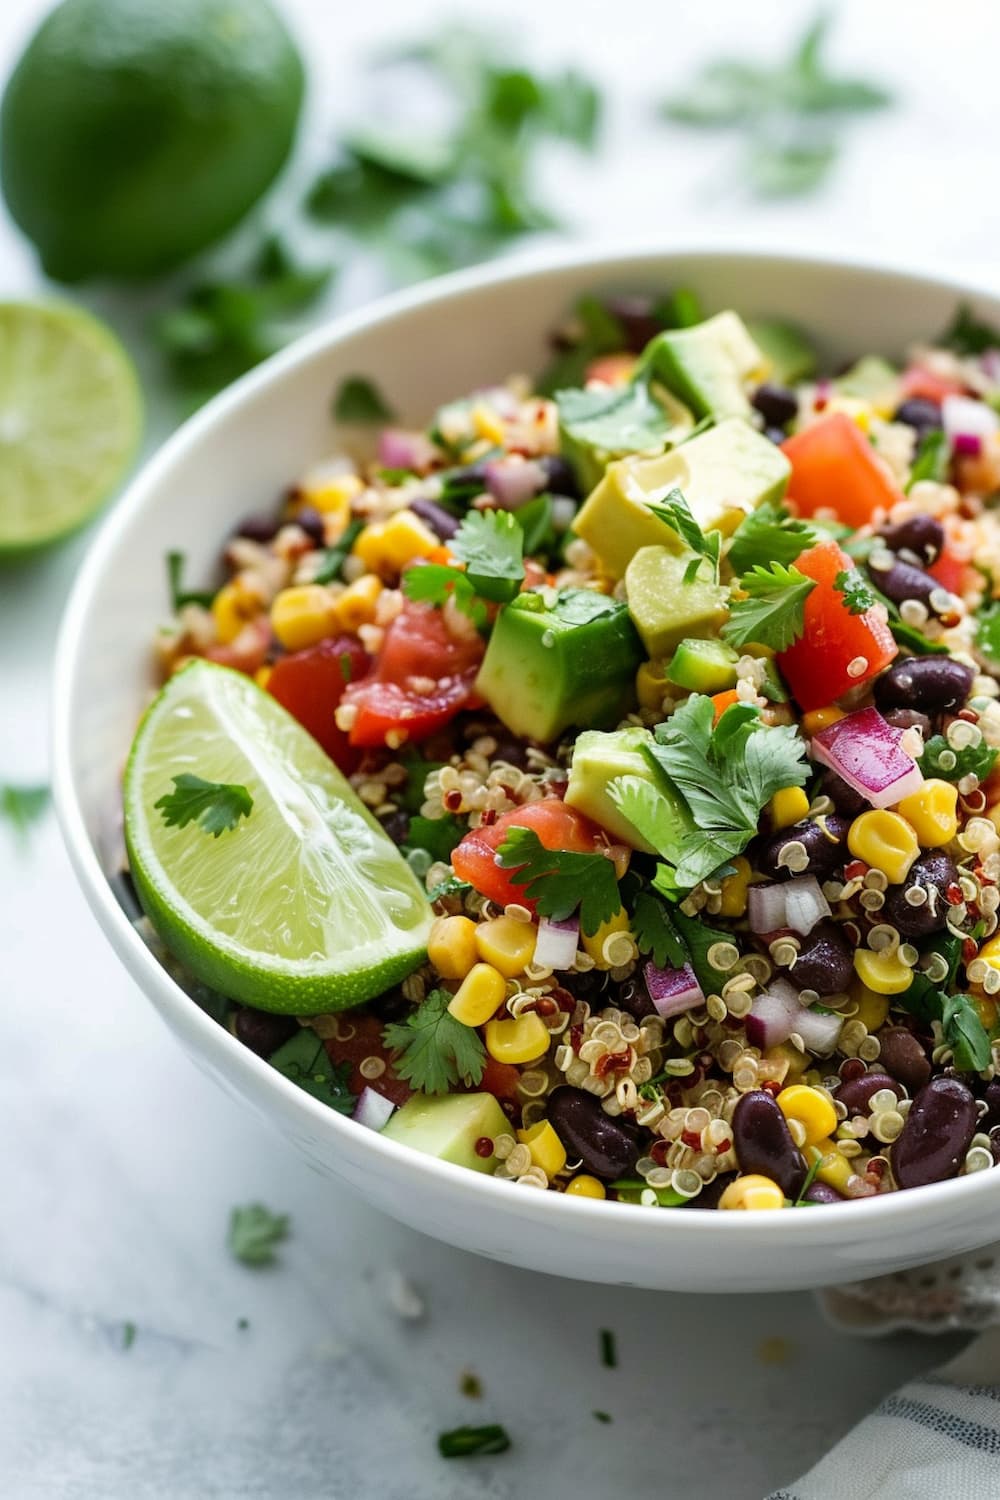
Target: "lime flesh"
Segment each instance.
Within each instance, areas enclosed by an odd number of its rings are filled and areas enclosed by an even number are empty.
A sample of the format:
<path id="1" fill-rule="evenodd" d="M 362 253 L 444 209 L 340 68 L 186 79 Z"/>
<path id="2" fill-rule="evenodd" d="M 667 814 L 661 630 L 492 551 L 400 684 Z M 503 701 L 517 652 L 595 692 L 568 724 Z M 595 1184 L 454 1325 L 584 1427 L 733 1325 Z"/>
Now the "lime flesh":
<path id="1" fill-rule="evenodd" d="M 133 877 L 144 908 L 168 948 L 203 982 L 233 998 L 263 1009 L 304 1015 L 349 1008 L 377 996 L 423 962 L 432 913 L 422 888 L 402 856 L 311 736 L 272 698 L 248 678 L 226 668 L 198 660 L 172 678 L 147 711 L 134 741 L 125 776 L 125 830 Z M 154 803 L 173 789 L 173 779 L 186 771 L 210 781 L 245 785 L 254 800 L 250 814 L 216 838 L 194 822 L 168 827 Z"/>
<path id="2" fill-rule="evenodd" d="M 138 382 L 128 355 L 110 331 L 87 314 L 63 306 L 0 302 L 0 553 L 26 551 L 54 540 L 81 524 L 112 492 L 133 455 L 141 430 L 142 403 Z"/>

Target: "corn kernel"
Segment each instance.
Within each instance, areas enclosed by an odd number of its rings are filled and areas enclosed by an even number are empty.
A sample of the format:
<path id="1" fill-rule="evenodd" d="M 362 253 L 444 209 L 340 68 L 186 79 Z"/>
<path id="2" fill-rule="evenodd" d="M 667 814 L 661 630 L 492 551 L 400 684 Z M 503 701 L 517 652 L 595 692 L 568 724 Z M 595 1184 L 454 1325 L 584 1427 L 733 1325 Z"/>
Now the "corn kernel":
<path id="1" fill-rule="evenodd" d="M 351 501 L 362 492 L 364 485 L 360 477 L 352 472 L 311 482 L 307 478 L 299 488 L 302 502 L 318 510 L 325 516 L 335 517 L 346 523 L 349 517 Z"/>
<path id="2" fill-rule="evenodd" d="M 857 1004 L 857 1012 L 849 1019 L 861 1021 L 869 1033 L 874 1033 L 884 1024 L 888 1016 L 889 1002 L 887 995 L 883 993 L 876 993 L 860 983 L 856 982 L 851 986 L 851 997 Z"/>
<path id="3" fill-rule="evenodd" d="M 613 966 L 605 956 L 604 948 L 608 938 L 618 933 L 629 932 L 629 918 L 624 908 L 620 908 L 613 916 L 599 926 L 594 934 L 581 933 L 581 947 L 593 959 L 597 969 L 608 970 Z"/>
<path id="4" fill-rule="evenodd" d="M 375 573 L 365 573 L 344 589 L 334 602 L 333 611 L 338 627 L 352 633 L 357 633 L 361 626 L 375 623 L 377 603 L 384 587 L 380 578 Z"/>
<path id="5" fill-rule="evenodd" d="M 850 417 L 862 430 L 867 433 L 873 411 L 869 403 L 859 398 L 841 394 L 830 397 L 824 410 L 825 413 L 841 412 Z"/>
<path id="6" fill-rule="evenodd" d="M 762 1055 L 768 1062 L 786 1065 L 782 1080 L 789 1079 L 793 1082 L 800 1082 L 808 1067 L 809 1057 L 788 1041 L 771 1046 Z"/>
<path id="7" fill-rule="evenodd" d="M 477 950 L 475 938 L 476 924 L 467 917 L 459 915 L 437 917 L 432 926 L 427 947 L 428 957 L 441 977 L 452 979 L 463 979 L 469 974 L 476 962 Z"/>
<path id="8" fill-rule="evenodd" d="M 995 998 L 982 994 L 972 996 L 972 1003 L 982 1025 L 987 1032 L 994 1036 L 1000 1019 L 1000 1006 Z"/>
<path id="9" fill-rule="evenodd" d="M 212 602 L 211 611 L 214 620 L 217 640 L 224 645 L 232 643 L 241 632 L 250 619 L 260 612 L 261 605 L 258 598 L 249 596 L 234 579 L 218 590 Z"/>
<path id="10" fill-rule="evenodd" d="M 663 662 L 658 660 L 649 660 L 641 664 L 636 674 L 636 693 L 640 707 L 657 713 L 661 710 L 664 698 L 669 690 Z"/>
<path id="11" fill-rule="evenodd" d="M 851 823 L 847 841 L 850 852 L 873 868 L 881 870 L 886 876 L 890 884 L 899 884 L 904 881 L 920 851 L 920 844 L 913 826 L 898 813 L 886 810 L 872 810 L 860 814 Z"/>
<path id="12" fill-rule="evenodd" d="M 505 442 L 505 431 L 502 423 L 492 408 L 483 402 L 477 402 L 470 415 L 473 428 L 478 436 L 497 446 L 503 446 Z"/>
<path id="13" fill-rule="evenodd" d="M 538 931 L 532 923 L 518 920 L 514 917 L 500 916 L 479 924 L 475 929 L 475 941 L 479 956 L 485 963 L 492 964 L 505 978 L 513 978 L 523 973 L 533 959 Z"/>
<path id="14" fill-rule="evenodd" d="M 768 807 L 772 825 L 775 830 L 780 830 L 804 819 L 809 812 L 809 800 L 804 790 L 800 787 L 786 787 L 778 790 L 771 798 Z"/>
<path id="15" fill-rule="evenodd" d="M 530 1062 L 543 1056 L 549 1046 L 550 1032 L 536 1012 L 531 1011 L 509 1020 L 491 1020 L 486 1023 L 485 1045 L 488 1053 L 496 1061 L 515 1065 Z"/>
<path id="16" fill-rule="evenodd" d="M 542 1120 L 527 1129 L 517 1131 L 519 1141 L 528 1146 L 532 1162 L 546 1172 L 549 1178 L 556 1176 L 563 1168 L 567 1159 L 566 1150 L 549 1120 Z"/>
<path id="17" fill-rule="evenodd" d="M 814 1143 L 816 1149 L 822 1153 L 821 1161 L 816 1173 L 817 1179 L 841 1193 L 845 1191 L 847 1183 L 855 1170 L 850 1161 L 837 1150 L 835 1140 L 825 1139 Z"/>
<path id="18" fill-rule="evenodd" d="M 270 665 L 263 665 L 258 668 L 254 674 L 254 680 L 258 686 L 264 690 L 267 690 L 273 669 Z"/>
<path id="19" fill-rule="evenodd" d="M 719 1200 L 718 1207 L 723 1210 L 749 1210 L 778 1209 L 784 1207 L 784 1195 L 778 1184 L 768 1177 L 757 1174 L 748 1174 L 737 1177 L 729 1184 Z"/>
<path id="20" fill-rule="evenodd" d="M 992 968 L 1000 970 L 1000 933 L 983 944 L 978 953 L 979 958 Z"/>
<path id="21" fill-rule="evenodd" d="M 923 848 L 942 847 L 955 837 L 958 830 L 957 805 L 958 789 L 954 784 L 938 779 L 929 779 L 916 791 L 897 804 L 896 811 L 912 825 Z"/>
<path id="22" fill-rule="evenodd" d="M 895 952 L 877 953 L 871 950 L 859 948 L 855 951 L 854 958 L 855 969 L 862 982 L 870 989 L 881 995 L 891 995 L 901 993 L 909 988 L 913 977 L 913 970 L 902 962 Z"/>
<path id="23" fill-rule="evenodd" d="M 801 722 L 801 728 L 803 733 L 810 737 L 841 719 L 845 717 L 845 712 L 836 706 L 831 705 L 823 708 L 810 711 L 803 715 Z"/>
<path id="24" fill-rule="evenodd" d="M 472 1027 L 482 1026 L 488 1023 L 506 996 L 506 982 L 503 976 L 489 964 L 479 963 L 470 968 L 448 1006 L 449 1013 L 462 1024 Z"/>
<path id="25" fill-rule="evenodd" d="M 602 1182 L 597 1178 L 588 1174 L 579 1174 L 570 1180 L 565 1189 L 567 1195 L 598 1199 L 606 1199 L 606 1190 Z"/>
<path id="26" fill-rule="evenodd" d="M 802 1084 L 798 1084 L 782 1089 L 777 1096 L 778 1105 L 787 1120 L 798 1120 L 805 1132 L 805 1144 L 810 1145 L 815 1144 L 833 1132 L 837 1128 L 838 1118 L 834 1105 L 827 1095 L 814 1088 Z"/>
<path id="27" fill-rule="evenodd" d="M 367 571 L 387 575 L 397 575 L 405 565 L 418 558 L 427 558 L 439 545 L 439 539 L 413 511 L 404 508 L 383 522 L 370 523 L 358 536 L 352 552 L 362 560 Z"/>
<path id="28" fill-rule="evenodd" d="M 745 914 L 747 906 L 747 893 L 750 880 L 751 868 L 749 861 L 744 856 L 738 856 L 729 862 L 734 866 L 734 873 L 723 878 L 720 888 L 720 903 L 719 914 L 724 917 L 735 918 L 741 917 Z"/>
<path id="29" fill-rule="evenodd" d="M 296 651 L 315 644 L 331 635 L 337 626 L 330 593 L 322 585 L 310 584 L 290 587 L 280 591 L 272 602 L 270 614 L 271 625 L 276 637 L 286 650 Z"/>

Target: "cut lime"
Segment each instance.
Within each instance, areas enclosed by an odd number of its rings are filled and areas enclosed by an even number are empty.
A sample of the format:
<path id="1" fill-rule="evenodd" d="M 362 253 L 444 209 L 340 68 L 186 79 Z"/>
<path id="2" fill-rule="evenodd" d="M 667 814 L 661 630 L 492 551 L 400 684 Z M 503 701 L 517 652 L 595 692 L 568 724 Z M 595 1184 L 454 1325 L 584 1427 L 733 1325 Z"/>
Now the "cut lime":
<path id="1" fill-rule="evenodd" d="M 244 675 L 199 660 L 172 677 L 148 710 L 136 735 L 125 774 L 125 830 L 132 872 L 143 906 L 166 945 L 199 979 L 230 997 L 267 1010 L 306 1015 L 358 1005 L 401 980 L 423 961 L 432 914 L 422 887 L 399 852 L 316 742 L 276 701 Z M 153 804 L 173 790 L 173 778 L 187 772 L 208 780 L 245 786 L 254 800 L 249 815 L 215 838 L 195 822 L 169 827 Z"/>
<path id="2" fill-rule="evenodd" d="M 142 404 L 138 381 L 130 358 L 110 330 L 86 313 L 61 305 L 0 303 L 0 553 L 27 550 L 52 541 L 81 524 L 113 491 L 135 450 L 141 431 Z"/>

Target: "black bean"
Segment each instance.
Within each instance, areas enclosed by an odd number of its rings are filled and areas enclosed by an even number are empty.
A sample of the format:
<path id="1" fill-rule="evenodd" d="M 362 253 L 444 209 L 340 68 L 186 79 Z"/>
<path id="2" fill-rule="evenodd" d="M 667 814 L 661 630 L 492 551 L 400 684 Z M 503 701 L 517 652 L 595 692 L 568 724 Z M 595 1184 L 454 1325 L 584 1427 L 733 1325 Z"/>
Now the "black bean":
<path id="1" fill-rule="evenodd" d="M 892 552 L 912 554 L 913 558 L 926 565 L 934 562 L 942 551 L 945 539 L 944 528 L 938 520 L 928 514 L 917 514 L 902 522 L 881 527 L 878 533 Z"/>
<path id="2" fill-rule="evenodd" d="M 234 529 L 234 535 L 263 544 L 272 540 L 280 528 L 281 522 L 275 516 L 260 514 L 245 516 Z"/>
<path id="3" fill-rule="evenodd" d="M 728 1186 L 736 1179 L 737 1173 L 733 1171 L 719 1174 L 709 1183 L 704 1186 L 699 1194 L 689 1202 L 689 1208 L 710 1209 L 716 1209 L 720 1199 Z"/>
<path id="4" fill-rule="evenodd" d="M 293 520 L 317 546 L 325 546 L 325 522 L 323 516 L 316 508 L 309 506 L 304 506 L 294 513 Z"/>
<path id="5" fill-rule="evenodd" d="M 975 674 L 972 667 L 949 658 L 927 656 L 899 659 L 874 683 L 874 698 L 878 709 L 913 708 L 932 714 L 961 707 L 968 696 Z"/>
<path id="6" fill-rule="evenodd" d="M 450 540 L 458 530 L 459 521 L 445 509 L 434 501 L 418 498 L 410 501 L 409 508 L 423 520 L 443 542 Z"/>
<path id="7" fill-rule="evenodd" d="M 847 1200 L 830 1185 L 817 1179 L 809 1186 L 804 1195 L 805 1202 L 823 1204 L 839 1203 Z"/>
<path id="8" fill-rule="evenodd" d="M 925 739 L 930 736 L 932 725 L 931 719 L 927 715 L 912 709 L 890 709 L 884 715 L 887 723 L 894 727 L 904 730 L 913 727 L 918 727 Z"/>
<path id="9" fill-rule="evenodd" d="M 578 479 L 569 461 L 561 455 L 546 455 L 538 460 L 546 476 L 546 489 L 553 493 L 575 499 L 581 498 L 581 491 Z"/>
<path id="10" fill-rule="evenodd" d="M 298 1021 L 293 1017 L 258 1011 L 249 1007 L 239 1007 L 235 1013 L 235 1034 L 238 1039 L 261 1057 L 268 1058 L 299 1031 Z"/>
<path id="11" fill-rule="evenodd" d="M 547 1116 L 571 1158 L 581 1160 L 586 1170 L 602 1178 L 611 1179 L 632 1174 L 639 1155 L 639 1145 L 634 1131 L 621 1121 L 608 1115 L 595 1095 L 569 1085 L 560 1085 L 547 1099 Z"/>
<path id="12" fill-rule="evenodd" d="M 952 1178 L 958 1174 L 977 1128 L 978 1117 L 975 1099 L 969 1089 L 957 1079 L 939 1077 L 931 1080 L 916 1097 L 907 1116 L 902 1132 L 892 1148 L 891 1159 L 893 1173 L 899 1188 L 916 1187 Z"/>
<path id="13" fill-rule="evenodd" d="M 870 557 L 868 564 L 868 569 L 876 586 L 894 603 L 899 604 L 909 600 L 919 601 L 931 611 L 930 596 L 940 589 L 941 585 L 920 567 L 894 557 L 887 568 L 879 568 Z"/>
<path id="14" fill-rule="evenodd" d="M 806 1174 L 805 1163 L 791 1136 L 784 1116 L 771 1094 L 763 1090 L 755 1090 L 740 1096 L 732 1116 L 733 1146 L 741 1172 L 747 1174 L 762 1174 L 777 1183 L 787 1197 L 795 1199 L 801 1190 Z"/>
<path id="15" fill-rule="evenodd" d="M 846 1107 L 849 1117 L 869 1114 L 872 1095 L 884 1089 L 890 1089 L 900 1100 L 904 1093 L 903 1086 L 885 1072 L 866 1073 L 856 1078 L 845 1079 L 833 1091 L 834 1097 Z"/>
<path id="16" fill-rule="evenodd" d="M 893 420 L 911 426 L 921 435 L 928 431 L 942 428 L 941 409 L 937 403 L 927 398 L 911 397 L 901 403 L 894 413 Z"/>
<path id="17" fill-rule="evenodd" d="M 830 798 L 838 812 L 851 819 L 871 807 L 866 799 L 832 769 L 827 769 L 824 773 L 820 786 L 820 792 Z"/>
<path id="18" fill-rule="evenodd" d="M 604 307 L 621 325 L 626 349 L 633 353 L 640 353 L 664 326 L 662 320 L 656 315 L 654 299 L 643 294 L 624 293 L 610 295 L 604 299 Z"/>
<path id="19" fill-rule="evenodd" d="M 641 974 L 637 973 L 623 981 L 616 996 L 616 1004 L 630 1014 L 638 1021 L 657 1012 L 651 999 Z"/>
<path id="20" fill-rule="evenodd" d="M 931 851 L 920 857 L 912 866 L 904 883 L 890 887 L 885 894 L 885 901 L 880 913 L 880 920 L 890 923 L 906 939 L 919 939 L 945 928 L 949 908 L 946 898 L 947 888 L 958 881 L 958 871 L 950 857 L 941 851 Z M 915 906 L 906 900 L 906 892 L 918 886 L 927 892 L 927 901 Z"/>
<path id="21" fill-rule="evenodd" d="M 987 1107 L 987 1111 L 980 1124 L 980 1129 L 991 1130 L 995 1127 L 1000 1126 L 1000 1079 L 994 1079 L 986 1087 L 983 1097 Z"/>
<path id="22" fill-rule="evenodd" d="M 801 942 L 801 947 L 790 972 L 794 983 L 801 989 L 811 989 L 821 996 L 836 994 L 846 990 L 854 974 L 853 954 L 835 924 L 829 921 L 822 921 Z"/>
<path id="23" fill-rule="evenodd" d="M 751 404 L 761 414 L 768 428 L 784 429 L 798 415 L 798 399 L 794 392 L 776 384 L 764 383 L 758 387 L 751 399 Z M 785 435 L 782 431 L 782 441 Z"/>
<path id="24" fill-rule="evenodd" d="M 879 1033 L 880 1052 L 879 1061 L 889 1073 L 914 1096 L 930 1080 L 931 1064 L 923 1048 L 913 1033 L 904 1027 L 891 1027 Z"/>
<path id="25" fill-rule="evenodd" d="M 754 863 L 761 873 L 777 879 L 787 879 L 800 874 L 814 875 L 821 880 L 829 877 L 842 863 L 846 854 L 846 837 L 850 825 L 848 819 L 838 814 L 830 814 L 822 820 L 802 820 L 757 843 L 754 852 Z M 802 869 L 790 869 L 782 860 L 782 853 L 793 841 L 804 845 L 809 863 Z"/>
<path id="26" fill-rule="evenodd" d="M 410 820 L 409 816 L 404 810 L 396 808 L 380 818 L 381 825 L 392 841 L 398 846 L 405 844 L 409 833 Z"/>

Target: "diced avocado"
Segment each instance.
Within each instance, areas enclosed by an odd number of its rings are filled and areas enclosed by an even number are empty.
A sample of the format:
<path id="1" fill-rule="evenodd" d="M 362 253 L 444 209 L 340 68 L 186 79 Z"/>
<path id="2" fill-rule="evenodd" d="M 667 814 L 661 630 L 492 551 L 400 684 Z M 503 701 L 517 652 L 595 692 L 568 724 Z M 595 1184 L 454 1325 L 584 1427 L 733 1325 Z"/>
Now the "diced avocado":
<path id="1" fill-rule="evenodd" d="M 732 311 L 726 311 L 691 327 L 666 330 L 655 337 L 643 352 L 642 364 L 699 417 L 748 416 L 751 408 L 743 384 L 750 376 L 762 374 L 767 362 L 739 316 Z"/>
<path id="2" fill-rule="evenodd" d="M 815 351 L 802 331 L 795 325 L 773 320 L 762 320 L 748 322 L 748 331 L 762 352 L 769 367 L 765 378 L 772 383 L 788 386 L 809 378 L 814 374 L 817 364 Z"/>
<path id="3" fill-rule="evenodd" d="M 391 1116 L 381 1134 L 424 1153 L 478 1172 L 492 1172 L 497 1160 L 492 1154 L 485 1157 L 476 1154 L 476 1142 L 484 1138 L 495 1139 L 498 1135 L 510 1132 L 509 1123 L 494 1095 L 484 1092 L 439 1096 L 414 1095 Z"/>
<path id="4" fill-rule="evenodd" d="M 675 684 L 690 691 L 710 695 L 733 688 L 737 679 L 738 654 L 721 640 L 711 639 L 687 638 L 680 642 L 667 668 L 667 678 Z"/>
<path id="5" fill-rule="evenodd" d="M 650 657 L 668 656 L 685 637 L 714 635 L 726 616 L 729 588 L 712 580 L 710 564 L 705 559 L 695 577 L 684 581 L 688 567 L 698 556 L 692 552 L 678 555 L 661 547 L 644 547 L 637 552 L 626 570 L 625 579 L 628 608 Z"/>
<path id="6" fill-rule="evenodd" d="M 608 574 L 619 579 L 639 547 L 660 545 L 679 553 L 683 545 L 674 530 L 649 510 L 649 504 L 662 502 L 671 490 L 679 487 L 702 531 L 717 530 L 728 536 L 748 513 L 767 500 L 781 500 L 787 484 L 791 466 L 781 449 L 741 419 L 729 418 L 659 457 L 625 459 L 610 465 L 605 476 L 579 511 L 572 528 L 594 549 Z"/>
<path id="7" fill-rule="evenodd" d="M 501 610 L 497 618 L 475 686 L 497 715 L 515 734 L 545 742 L 553 741 L 569 726 L 613 726 L 634 704 L 634 676 L 643 653 L 626 604 L 590 589 L 526 591 Z"/>
<path id="8" fill-rule="evenodd" d="M 620 385 L 583 390 L 565 390 L 557 393 L 561 451 L 574 468 L 582 489 L 587 491 L 599 483 L 609 463 L 628 454 L 659 454 L 667 447 L 683 440 L 695 425 L 691 411 L 660 385 L 651 390 L 645 382 L 628 382 Z"/>
<path id="9" fill-rule="evenodd" d="M 899 374 L 895 367 L 880 356 L 866 354 L 834 382 L 836 390 L 840 393 L 864 402 L 887 415 L 898 405 L 900 387 Z"/>
<path id="10" fill-rule="evenodd" d="M 652 743 L 652 734 L 640 726 L 628 726 L 611 732 L 589 731 L 580 734 L 575 742 L 565 801 L 595 821 L 616 839 L 635 849 L 652 854 L 657 852 L 621 813 L 608 792 L 609 783 L 622 776 L 638 777 L 656 787 L 665 800 L 666 816 L 675 815 L 679 838 L 693 829 L 693 823 L 685 803 L 663 777 L 657 775 L 642 749 L 643 745 Z"/>

